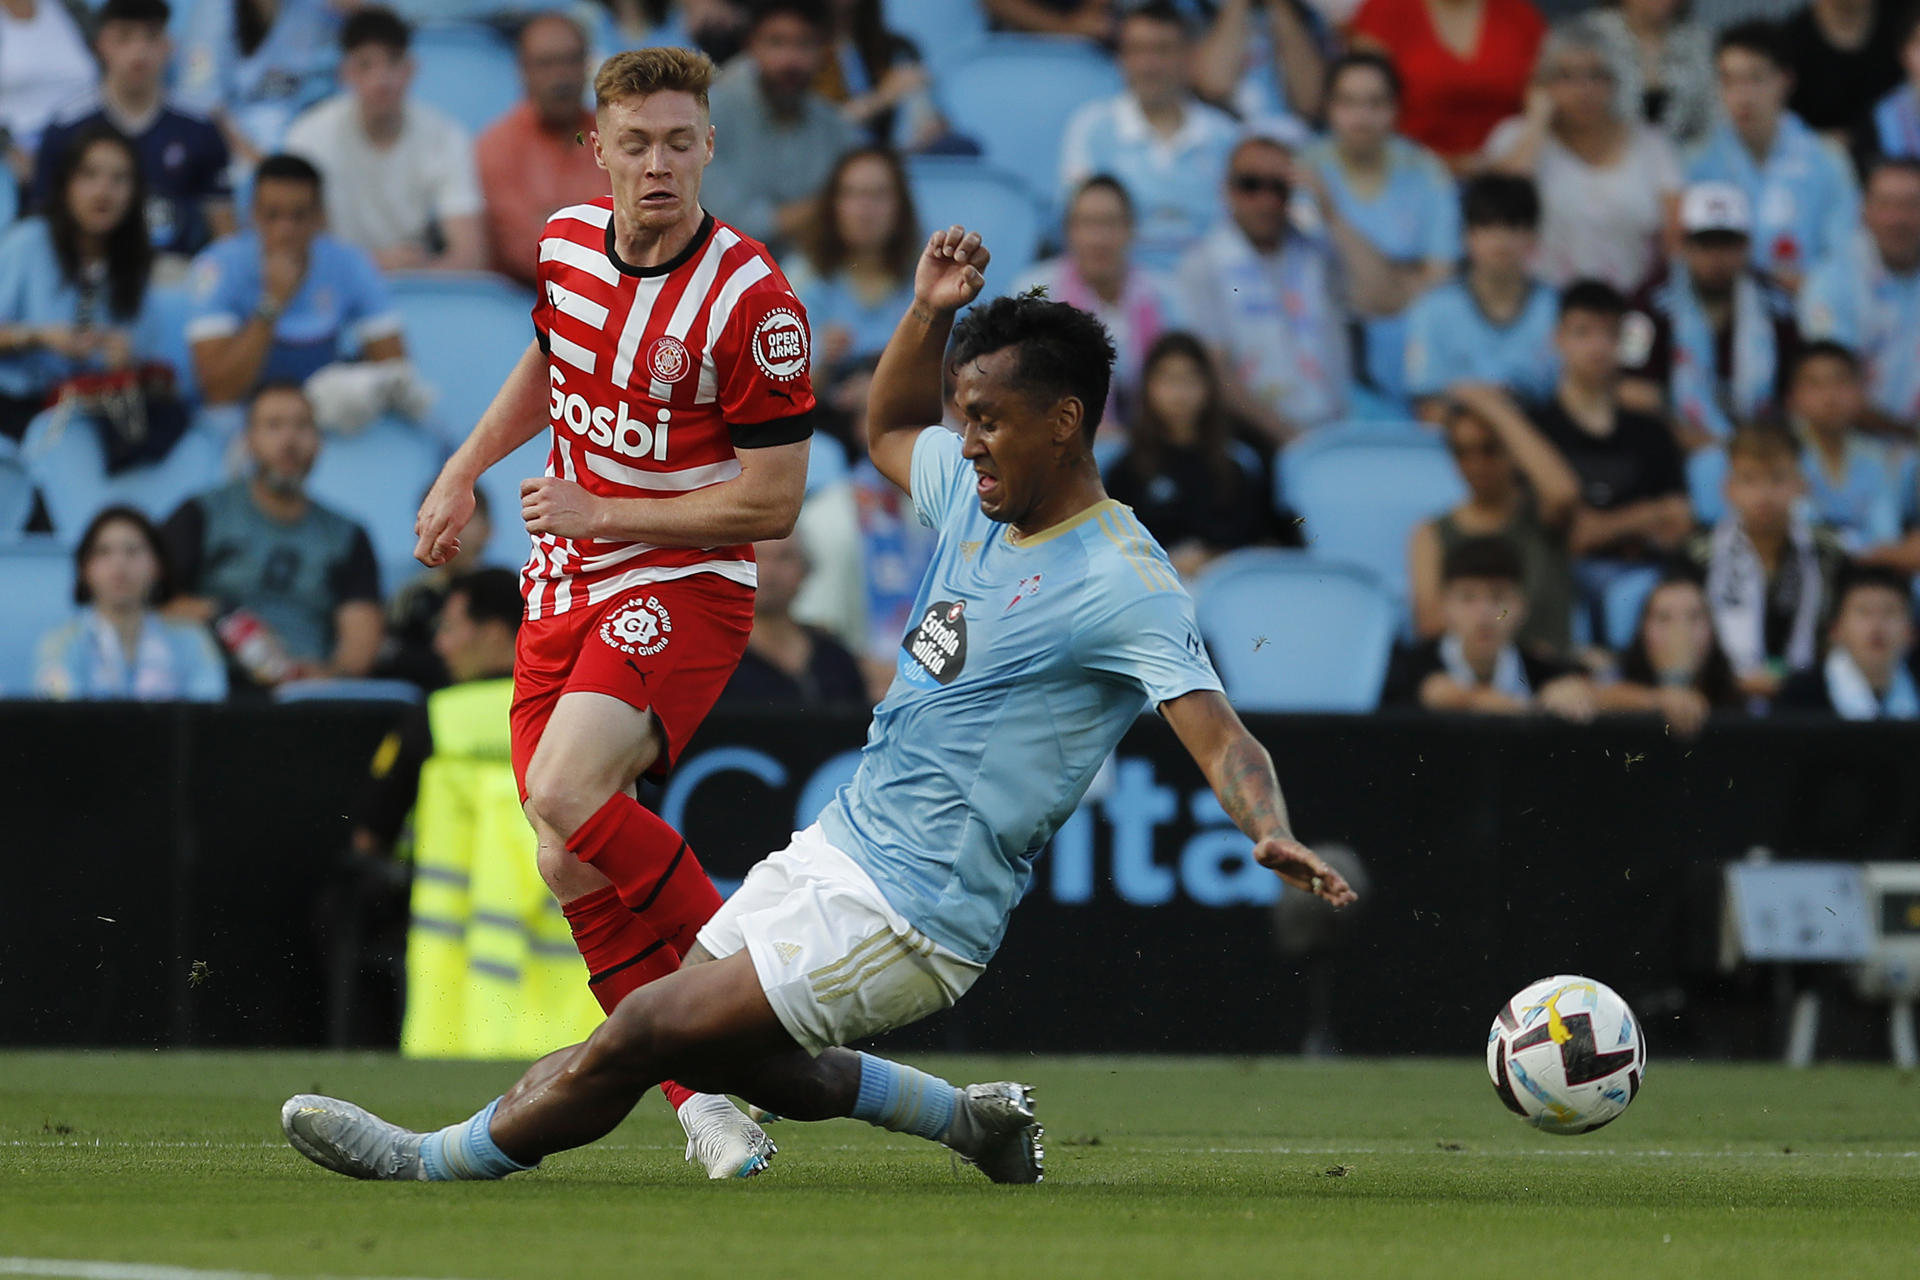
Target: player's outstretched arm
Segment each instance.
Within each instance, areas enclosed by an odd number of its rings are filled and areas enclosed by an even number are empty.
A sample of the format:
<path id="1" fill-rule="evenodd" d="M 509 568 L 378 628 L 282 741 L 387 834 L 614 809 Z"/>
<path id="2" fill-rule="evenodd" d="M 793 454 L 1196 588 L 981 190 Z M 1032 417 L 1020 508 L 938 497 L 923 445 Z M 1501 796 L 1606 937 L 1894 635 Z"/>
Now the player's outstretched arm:
<path id="1" fill-rule="evenodd" d="M 482 473 L 546 428 L 547 361 L 537 342 L 531 342 L 468 437 L 443 468 L 420 508 L 414 529 L 419 540 L 414 555 L 423 564 L 435 568 L 452 558 L 459 551 L 459 535 L 471 518 L 475 508 L 474 487 Z"/>
<path id="2" fill-rule="evenodd" d="M 920 431 L 944 418 L 944 356 L 955 313 L 979 295 L 990 256 L 979 235 L 956 225 L 932 233 L 915 270 L 915 297 L 884 350 L 870 384 L 867 429 L 869 451 L 876 468 L 901 489 L 910 491 L 913 448 Z"/>
<path id="3" fill-rule="evenodd" d="M 1286 885 L 1311 892 L 1334 906 L 1347 906 L 1358 897 L 1342 876 L 1292 836 L 1286 808 L 1268 751 L 1252 737 L 1221 693 L 1200 689 L 1162 703 L 1159 709 L 1202 770 L 1223 807 L 1242 832 L 1255 842 L 1254 859 L 1279 875 Z"/>

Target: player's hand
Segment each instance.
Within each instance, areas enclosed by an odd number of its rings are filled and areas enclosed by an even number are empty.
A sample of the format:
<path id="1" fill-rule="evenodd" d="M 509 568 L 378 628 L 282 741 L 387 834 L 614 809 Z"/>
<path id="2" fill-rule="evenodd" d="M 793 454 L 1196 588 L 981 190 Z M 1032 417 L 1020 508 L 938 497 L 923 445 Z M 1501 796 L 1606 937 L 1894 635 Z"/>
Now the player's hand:
<path id="1" fill-rule="evenodd" d="M 1309 892 L 1336 907 L 1349 905 L 1357 900 L 1357 894 L 1341 875 L 1305 846 L 1291 839 L 1269 838 L 1258 843 L 1253 850 L 1255 861 L 1273 871 L 1290 887 Z"/>
<path id="2" fill-rule="evenodd" d="M 556 477 L 546 476 L 521 481 L 522 515 L 529 532 L 573 539 L 590 538 L 599 512 L 600 499 L 575 482 Z"/>
<path id="3" fill-rule="evenodd" d="M 984 273 L 991 256 L 977 232 L 969 232 L 957 224 L 932 233 L 916 269 L 914 283 L 916 300 L 937 312 L 950 314 L 971 303 L 984 288 Z"/>
<path id="4" fill-rule="evenodd" d="M 446 564 L 459 553 L 461 545 L 459 536 L 474 514 L 476 503 L 472 482 L 443 471 L 427 494 L 418 513 L 414 527 L 418 540 L 414 553 L 415 559 L 431 569 Z"/>

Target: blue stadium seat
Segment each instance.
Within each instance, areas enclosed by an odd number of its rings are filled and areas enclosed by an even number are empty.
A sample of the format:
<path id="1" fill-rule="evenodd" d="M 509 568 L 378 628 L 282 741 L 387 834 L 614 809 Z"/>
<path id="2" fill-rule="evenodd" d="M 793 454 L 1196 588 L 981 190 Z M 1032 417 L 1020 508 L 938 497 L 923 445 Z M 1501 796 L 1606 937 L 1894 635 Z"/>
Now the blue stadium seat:
<path id="1" fill-rule="evenodd" d="M 1193 592 L 1198 623 L 1230 697 L 1243 711 L 1370 712 L 1378 705 L 1396 631 L 1395 604 L 1375 576 L 1365 568 L 1297 551 L 1248 549 L 1221 556 L 1197 581 Z"/>
<path id="2" fill-rule="evenodd" d="M 18 446 L 11 440 L 0 438 L 0 545 L 20 538 L 33 511 L 35 487 L 33 479 L 20 456 Z"/>
<path id="3" fill-rule="evenodd" d="M 1632 643 L 1642 609 L 1663 575 L 1658 568 L 1649 567 L 1621 573 L 1607 584 L 1602 603 L 1607 646 L 1617 652 L 1622 651 Z"/>
<path id="4" fill-rule="evenodd" d="M 421 428 L 393 419 L 381 419 L 357 434 L 329 436 L 323 444 L 309 486 L 315 499 L 359 521 L 366 528 L 381 570 L 381 591 L 389 595 L 420 569 L 411 556 L 417 540 L 412 529 L 421 498 L 445 459 L 444 449 Z"/>
<path id="5" fill-rule="evenodd" d="M 1024 183 L 1011 174 L 977 159 L 956 157 L 914 157 L 908 163 L 909 180 L 918 214 L 929 230 L 957 223 L 979 232 L 993 256 L 988 269 L 987 296 L 1005 293 L 1036 259 L 1043 228 L 1042 212 Z"/>
<path id="6" fill-rule="evenodd" d="M 1704 524 L 1711 525 L 1717 523 L 1726 510 L 1723 485 L 1727 469 L 1727 459 L 1724 447 L 1716 445 L 1698 450 L 1687 457 L 1686 466 L 1689 495 L 1696 519 Z"/>
<path id="7" fill-rule="evenodd" d="M 151 329 L 162 342 L 152 356 L 172 366 L 181 395 L 191 402 L 197 401 L 198 391 L 186 330 L 193 303 L 186 284 L 155 284 L 148 289 L 147 304 L 152 320 Z"/>
<path id="8" fill-rule="evenodd" d="M 434 432 L 451 447 L 464 440 L 534 336 L 530 315 L 535 295 L 504 278 L 493 274 L 403 273 L 389 277 L 390 293 L 401 316 L 408 354 L 425 381 L 438 392 L 432 416 Z"/>
<path id="9" fill-rule="evenodd" d="M 1056 200 L 1061 142 L 1070 115 L 1085 102 L 1119 93 L 1124 86 L 1113 60 L 1093 45 L 1075 39 L 996 34 L 987 38 L 943 70 L 934 91 L 954 129 L 977 140 L 990 163 L 1022 179 L 1050 209 Z"/>
<path id="10" fill-rule="evenodd" d="M 1412 530 L 1422 521 L 1438 514 L 1465 498 L 1465 487 L 1438 434 L 1418 424 L 1352 423 L 1316 429 L 1283 450 L 1276 472 L 1277 497 L 1305 519 L 1304 532 L 1312 554 L 1354 562 L 1372 571 L 1404 610 L 1407 595 L 1407 546 Z"/>
<path id="11" fill-rule="evenodd" d="M 217 435 L 202 425 L 191 426 L 165 459 L 108 476 L 96 428 L 89 422 L 55 410 L 42 413 L 30 424 L 22 445 L 22 455 L 47 505 L 56 537 L 68 544 L 76 543 L 94 514 L 107 505 L 131 505 L 161 522 L 189 497 L 222 483 L 224 476 L 223 448 Z"/>
<path id="12" fill-rule="evenodd" d="M 983 8 L 976 0 L 960 3 L 949 0 L 883 0 L 882 10 L 886 28 L 907 38 L 915 44 L 925 65 L 937 79 L 946 68 L 973 50 L 987 39 L 988 31 Z"/>
<path id="13" fill-rule="evenodd" d="M 280 703 L 323 701 L 384 702 L 407 704 L 417 703 L 423 699 L 423 690 L 408 681 L 389 679 L 352 679 L 342 678 L 299 681 L 277 687 L 273 695 L 274 701 Z"/>
<path id="14" fill-rule="evenodd" d="M 516 57 L 505 39 L 487 27 L 465 23 L 423 26 L 413 34 L 412 51 L 417 67 L 411 94 L 452 117 L 475 136 L 515 103 L 522 93 Z"/>
<path id="15" fill-rule="evenodd" d="M 0 697 L 32 696 L 33 662 L 40 637 L 72 616 L 73 565 L 70 551 L 50 538 L 32 537 L 0 548 L 0 593 L 8 603 L 0 612 Z"/>

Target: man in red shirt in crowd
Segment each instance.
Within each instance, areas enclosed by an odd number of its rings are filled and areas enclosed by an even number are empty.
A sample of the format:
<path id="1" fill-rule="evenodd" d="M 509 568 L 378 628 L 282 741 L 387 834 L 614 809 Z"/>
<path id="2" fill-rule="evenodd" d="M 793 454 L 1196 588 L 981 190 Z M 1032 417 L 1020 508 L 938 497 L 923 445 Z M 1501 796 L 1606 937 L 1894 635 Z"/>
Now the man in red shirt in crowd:
<path id="1" fill-rule="evenodd" d="M 480 474 L 543 429 L 553 431 L 546 476 L 522 481 L 522 513 L 534 544 L 522 577 L 527 610 L 516 650 L 512 760 L 538 844 L 539 871 L 564 908 L 604 1010 L 644 983 L 673 971 L 721 900 L 684 838 L 633 797 L 635 778 L 664 775 L 715 701 L 744 652 L 752 620 L 755 540 L 788 536 L 802 506 L 813 410 L 806 314 L 764 247 L 717 221 L 700 206 L 701 177 L 714 152 L 706 98 L 714 64 L 696 51 L 656 48 L 619 53 L 599 69 L 593 150 L 613 193 L 554 213 L 539 243 L 535 339 L 427 496 L 417 522 L 419 560 L 435 566 L 456 553 Z M 752 1176 L 774 1152 L 764 1133 L 727 1100 L 663 1085 L 710 1177 Z"/>

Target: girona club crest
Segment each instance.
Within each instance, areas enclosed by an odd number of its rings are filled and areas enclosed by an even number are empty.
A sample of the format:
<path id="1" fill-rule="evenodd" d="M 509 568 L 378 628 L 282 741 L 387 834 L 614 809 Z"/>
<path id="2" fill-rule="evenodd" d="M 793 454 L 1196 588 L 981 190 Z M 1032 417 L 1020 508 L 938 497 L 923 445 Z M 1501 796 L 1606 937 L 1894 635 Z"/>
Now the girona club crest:
<path id="1" fill-rule="evenodd" d="M 655 597 L 649 596 L 628 604 L 606 618 L 600 628 L 600 638 L 612 648 L 626 654 L 647 656 L 658 653 L 666 647 L 673 626 L 667 608 Z"/>
<path id="2" fill-rule="evenodd" d="M 647 354 L 647 368 L 652 380 L 665 383 L 676 383 L 687 375 L 692 365 L 689 354 L 682 340 L 667 334 L 655 340 L 649 347 Z"/>

